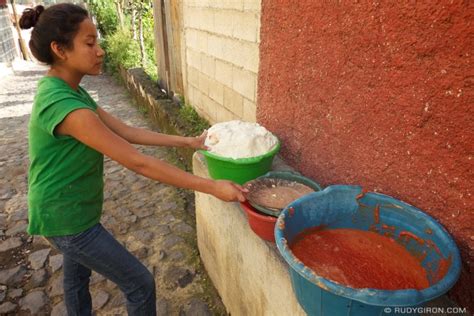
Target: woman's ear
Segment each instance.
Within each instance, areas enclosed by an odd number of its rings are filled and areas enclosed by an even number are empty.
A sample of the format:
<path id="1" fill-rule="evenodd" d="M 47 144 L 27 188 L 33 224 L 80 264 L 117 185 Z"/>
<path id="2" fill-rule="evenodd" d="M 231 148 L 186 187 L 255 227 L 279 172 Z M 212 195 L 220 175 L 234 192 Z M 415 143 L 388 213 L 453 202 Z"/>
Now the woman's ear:
<path id="1" fill-rule="evenodd" d="M 62 60 L 66 60 L 67 58 L 65 51 L 62 45 L 58 44 L 57 42 L 53 41 L 50 45 L 51 50 L 58 59 Z"/>

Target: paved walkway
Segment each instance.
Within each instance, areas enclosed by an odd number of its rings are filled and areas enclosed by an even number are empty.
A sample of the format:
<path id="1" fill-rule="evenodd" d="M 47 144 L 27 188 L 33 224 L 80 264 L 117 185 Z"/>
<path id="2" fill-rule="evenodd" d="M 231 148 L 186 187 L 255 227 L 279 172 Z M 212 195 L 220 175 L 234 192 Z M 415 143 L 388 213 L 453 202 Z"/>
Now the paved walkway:
<path id="1" fill-rule="evenodd" d="M 224 309 L 201 264 L 196 246 L 194 209 L 189 193 L 145 178 L 126 169 L 106 158 L 105 167 L 105 197 L 102 223 L 110 231 L 154 273 L 157 286 L 158 315 L 208 315 L 223 314 Z M 62 256 L 41 238 L 28 236 L 25 232 L 27 224 L 27 125 L 37 81 L 46 69 L 31 63 L 16 63 L 14 74 L 0 74 L 0 314 L 23 315 L 65 315 L 62 291 Z M 139 110 L 135 107 L 123 87 L 117 84 L 113 78 L 104 75 L 84 78 L 83 85 L 102 107 L 133 126 L 152 128 L 149 122 Z M 123 297 L 116 285 L 97 274 L 92 274 L 91 287 L 94 309 L 97 315 L 126 315 Z M 141 151 L 171 162 L 178 161 L 170 149 L 139 146 Z"/>

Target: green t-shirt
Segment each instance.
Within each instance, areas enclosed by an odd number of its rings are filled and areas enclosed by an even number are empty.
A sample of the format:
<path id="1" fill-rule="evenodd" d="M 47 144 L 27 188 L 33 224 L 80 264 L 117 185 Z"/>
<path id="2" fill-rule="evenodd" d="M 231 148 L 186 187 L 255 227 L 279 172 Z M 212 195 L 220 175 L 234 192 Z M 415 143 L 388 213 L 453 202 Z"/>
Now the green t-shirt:
<path id="1" fill-rule="evenodd" d="M 103 155 L 72 137 L 54 134 L 55 127 L 59 125 L 68 114 L 75 110 L 84 108 L 96 111 L 98 106 L 85 90 L 79 87 L 77 92 L 61 79 L 54 77 L 43 77 L 39 82 L 29 123 L 29 155 L 30 163 L 28 179 L 29 189 L 28 195 L 29 217 L 28 233 L 33 235 L 58 236 L 75 234 L 86 230 L 99 222 L 102 210 L 103 194 Z"/>

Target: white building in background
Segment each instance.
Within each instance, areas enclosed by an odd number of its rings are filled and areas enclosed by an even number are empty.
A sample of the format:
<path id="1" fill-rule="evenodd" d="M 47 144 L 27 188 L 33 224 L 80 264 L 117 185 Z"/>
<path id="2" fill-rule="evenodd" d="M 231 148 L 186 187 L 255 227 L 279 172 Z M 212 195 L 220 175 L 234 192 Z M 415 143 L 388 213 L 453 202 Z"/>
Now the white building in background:
<path id="1" fill-rule="evenodd" d="M 3 7 L 0 2 L 0 63 L 4 63 L 8 64 L 15 59 L 18 55 L 15 46 L 15 41 L 13 32 L 8 9 L 5 4 Z"/>

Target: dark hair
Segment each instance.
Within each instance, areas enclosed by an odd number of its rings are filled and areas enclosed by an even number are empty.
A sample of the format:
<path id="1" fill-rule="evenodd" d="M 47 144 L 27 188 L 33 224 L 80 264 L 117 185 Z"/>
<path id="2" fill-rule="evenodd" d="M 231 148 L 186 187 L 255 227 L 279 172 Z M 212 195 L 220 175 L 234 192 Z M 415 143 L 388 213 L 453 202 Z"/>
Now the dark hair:
<path id="1" fill-rule="evenodd" d="M 19 26 L 23 29 L 28 29 L 34 26 L 29 43 L 30 50 L 36 59 L 50 65 L 54 63 L 54 55 L 49 46 L 53 41 L 67 48 L 72 48 L 73 43 L 73 39 L 79 28 L 79 24 L 88 17 L 88 12 L 80 6 L 68 3 L 61 3 L 50 7 L 45 10 L 43 6 L 39 5 L 32 9 L 25 9 L 19 21 Z"/>

